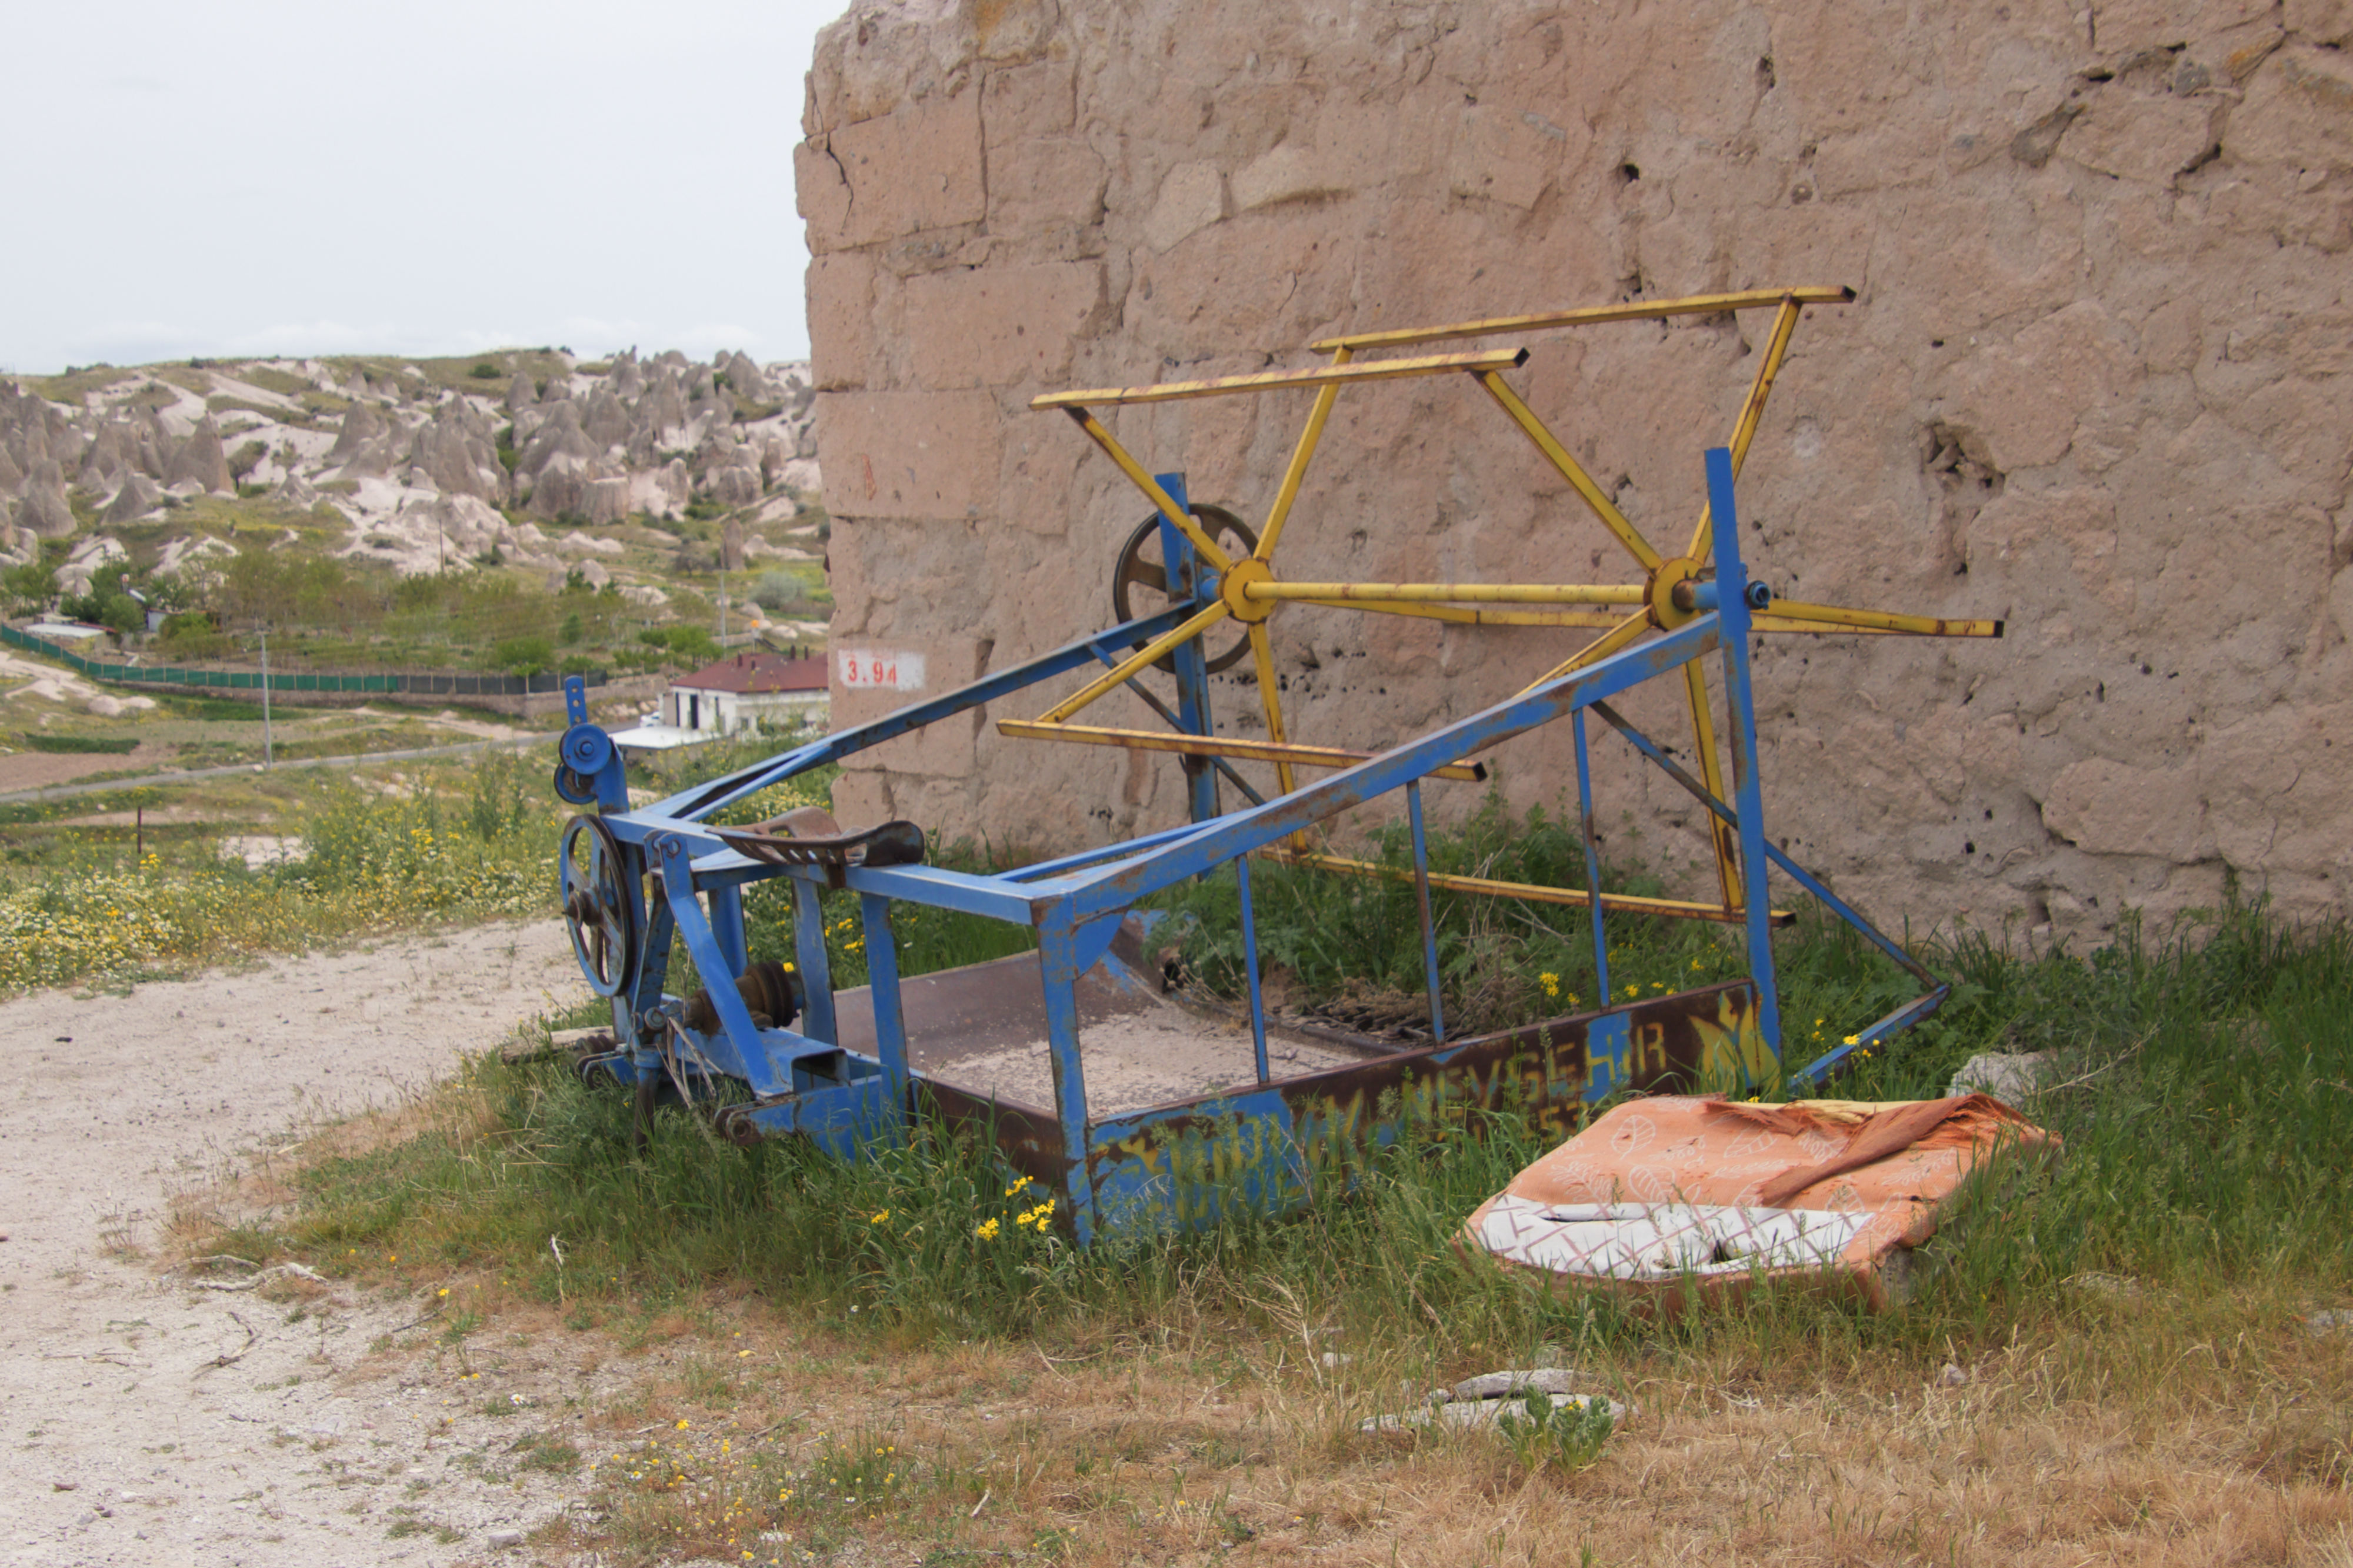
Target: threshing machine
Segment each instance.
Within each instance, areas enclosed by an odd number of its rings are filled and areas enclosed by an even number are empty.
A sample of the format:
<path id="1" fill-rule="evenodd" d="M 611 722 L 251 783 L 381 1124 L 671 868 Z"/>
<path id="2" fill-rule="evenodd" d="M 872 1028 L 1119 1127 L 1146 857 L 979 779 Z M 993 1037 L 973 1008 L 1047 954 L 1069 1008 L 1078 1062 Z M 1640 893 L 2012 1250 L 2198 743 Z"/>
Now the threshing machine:
<path id="1" fill-rule="evenodd" d="M 612 1008 L 614 1047 L 580 1061 L 586 1077 L 636 1089 L 642 1116 L 666 1099 L 684 1101 L 736 1141 L 800 1133 L 849 1158 L 929 1116 L 986 1129 L 1010 1166 L 1056 1193 L 1080 1243 L 1124 1226 L 1202 1224 L 1235 1208 L 1273 1211 L 1299 1202 L 1333 1166 L 1443 1106 L 1514 1104 L 1567 1131 L 1584 1105 L 1626 1089 L 1823 1078 L 1847 1058 L 1930 1014 L 1947 988 L 1767 837 L 1758 771 L 1750 639 L 1765 633 L 1999 637 L 2001 626 L 1778 600 L 1742 561 L 1736 485 L 1794 332 L 1809 309 L 1850 303 L 1851 289 L 1807 287 L 1640 302 L 1329 338 L 1320 367 L 1037 397 L 1032 408 L 1062 411 L 1116 464 L 1150 506 L 1113 574 L 1117 623 L 1021 665 L 794 748 L 744 771 L 633 810 L 620 753 L 571 683 L 556 788 L 583 807 L 562 840 L 560 886 L 583 972 Z M 1277 569 L 1287 525 L 1338 396 L 1382 396 L 1381 382 L 1450 376 L 1494 405 L 1634 562 L 1627 581 L 1592 584 L 1360 583 L 1287 581 Z M 1078 672 L 1090 677 L 1031 718 L 999 718 L 1005 736 L 1172 753 L 1186 772 L 1187 821 L 995 874 L 928 865 L 923 830 L 901 821 L 846 833 L 814 807 L 741 828 L 712 820 L 772 786 L 871 746 Z M 1529 351 L 1484 345 L 1533 333 L 1749 310 L 1771 313 L 1766 342 L 1727 443 L 1703 453 L 1707 501 L 1678 551 L 1646 538 L 1509 383 Z M 1472 714 L 1377 753 L 1294 740 L 1287 732 L 1271 635 L 1286 605 L 1434 619 L 1455 626 L 1581 627 L 1597 634 L 1571 656 Z M 1378 1041 L 1271 1022 L 1255 949 L 1250 867 L 1273 861 L 1414 882 L 1428 975 L 1427 1038 Z M 1570 728 L 1584 838 L 1585 887 L 1545 887 L 1433 873 L 1425 845 L 1422 781 L 1483 777 L 1481 752 L 1561 721 Z M 1584 909 L 1603 1005 L 1467 1038 L 1447 1030 L 1430 912 L 1433 887 Z M 1286 394 L 1309 399 L 1294 450 L 1257 524 L 1188 498 L 1181 474 L 1154 471 L 1105 425 L 1108 410 L 1166 400 Z M 1919 978 L 1920 995 L 1786 1072 L 1772 947 L 1771 867 Z M 1680 900 L 1600 892 L 1588 718 L 1614 731 L 1704 807 L 1715 848 L 1715 897 Z M 1138 906 L 1183 881 L 1230 865 L 1239 881 L 1248 1005 L 1223 1016 L 1166 997 L 1145 952 Z M 1745 933 L 1746 977 L 1690 991 L 1612 1002 L 1607 921 L 1615 912 L 1721 921 Z M 892 922 L 909 905 L 955 910 L 1032 929 L 1035 952 L 968 969 L 902 978 Z M 1314 835 L 1336 814 L 1399 794 L 1413 850 L 1410 869 L 1340 854 Z M 775 877 L 792 885 L 796 964 L 748 963 L 743 889 Z M 1687 768 L 1612 701 L 1652 679 L 1679 684 L 1693 727 Z M 1216 734 L 1208 674 L 1247 655 L 1254 663 L 1263 740 Z M 836 992 L 823 931 L 828 893 L 855 900 L 871 984 Z M 1123 685 L 1143 698 L 1166 727 L 1133 730 L 1082 721 Z M 702 984 L 690 1002 L 668 972 L 677 938 Z M 1155 668 L 1174 674 L 1173 704 L 1141 683 Z M 1272 790 L 1252 787 L 1235 763 L 1271 765 Z M 1708 678 L 1721 671 L 1723 728 Z"/>

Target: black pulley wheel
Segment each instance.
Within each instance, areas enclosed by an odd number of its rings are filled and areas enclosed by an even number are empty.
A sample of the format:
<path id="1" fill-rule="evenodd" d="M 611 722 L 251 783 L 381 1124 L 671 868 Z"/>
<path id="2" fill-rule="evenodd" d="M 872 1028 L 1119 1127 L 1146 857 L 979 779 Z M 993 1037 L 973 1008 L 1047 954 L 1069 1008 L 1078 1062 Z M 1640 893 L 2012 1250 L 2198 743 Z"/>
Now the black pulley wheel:
<path id="1" fill-rule="evenodd" d="M 595 805 L 596 799 L 594 781 L 559 761 L 554 770 L 554 787 L 560 797 L 571 804 L 582 805 Z"/>
<path id="2" fill-rule="evenodd" d="M 1117 621 L 1123 624 L 1162 608 L 1171 598 L 1160 542 L 1160 518 L 1156 512 L 1147 517 L 1128 538 L 1116 558 L 1112 587 L 1113 605 Z M 1212 504 L 1192 504 L 1187 510 L 1229 555 L 1238 559 L 1252 552 L 1258 544 L 1255 533 L 1232 512 Z M 1247 631 L 1238 636 L 1231 646 L 1217 653 L 1203 647 L 1208 672 L 1216 674 L 1230 668 L 1248 652 Z M 1159 603 L 1135 604 L 1137 588 L 1157 597 Z M 1154 667 L 1173 673 L 1173 657 L 1163 657 Z M 1211 570 L 1205 560 L 1200 569 Z M 1133 645 L 1140 650 L 1145 643 Z"/>
<path id="3" fill-rule="evenodd" d="M 596 816 L 576 816 L 565 828 L 559 848 L 559 892 L 575 956 L 596 995 L 612 997 L 624 990 L 633 972 L 637 941 L 637 910 L 625 851 L 607 826 Z"/>

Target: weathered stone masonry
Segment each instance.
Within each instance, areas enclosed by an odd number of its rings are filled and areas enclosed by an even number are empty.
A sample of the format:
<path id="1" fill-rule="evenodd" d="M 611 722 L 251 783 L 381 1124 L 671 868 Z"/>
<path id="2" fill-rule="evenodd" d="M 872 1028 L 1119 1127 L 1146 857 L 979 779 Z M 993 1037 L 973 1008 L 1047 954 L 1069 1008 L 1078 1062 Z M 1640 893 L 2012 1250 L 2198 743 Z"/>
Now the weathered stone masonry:
<path id="1" fill-rule="evenodd" d="M 2215 902 L 2230 872 L 2298 912 L 2344 911 L 2353 852 L 2353 516 L 2347 513 L 2353 318 L 2345 297 L 2353 217 L 2353 0 L 1888 4 L 1349 5 L 863 0 L 821 37 L 796 175 L 815 258 L 807 279 L 839 646 L 922 652 L 934 691 L 1105 623 L 1112 552 L 1145 507 L 1065 419 L 1025 410 L 1035 392 L 1318 363 L 1304 345 L 1322 333 L 1778 283 L 1851 283 L 1861 298 L 1804 323 L 1744 479 L 1752 562 L 1786 596 L 2009 620 L 2002 644 L 1775 638 L 1760 657 L 1764 770 L 1774 833 L 1880 913 L 2101 931 L 2127 905 L 2161 912 Z M 1286 576 L 1398 580 L 1630 577 L 1624 558 L 1470 385 L 1450 377 L 1345 395 L 1282 552 Z M 1728 431 L 1766 317 L 1537 338 L 1516 384 L 1653 539 L 1682 541 L 1698 504 L 1701 449 Z M 1173 820 L 1183 796 L 1173 761 L 1002 739 L 976 719 L 870 752 L 837 792 L 845 821 L 894 815 L 1001 842 L 1064 845 Z M 1377 745 L 1483 705 L 1563 655 L 1576 632 L 1472 633 L 1292 607 L 1275 619 L 1294 735 Z M 1187 470 L 1195 496 L 1261 515 L 1307 401 L 1290 395 L 1128 409 L 1113 427 L 1149 463 Z M 1700 842 L 1680 796 L 1599 741 L 1613 851 L 1683 875 Z M 1505 752 L 1515 802 L 1559 800 L 1566 736 Z M 1242 666 L 1219 682 L 1219 714 L 1236 733 L 1259 728 Z M 842 687 L 836 713 L 850 721 L 902 697 Z M 1475 786 L 1438 786 L 1440 809 L 1464 810 Z M 1155 723 L 1122 694 L 1105 721 Z M 1639 716 L 1676 731 L 1664 700 Z"/>

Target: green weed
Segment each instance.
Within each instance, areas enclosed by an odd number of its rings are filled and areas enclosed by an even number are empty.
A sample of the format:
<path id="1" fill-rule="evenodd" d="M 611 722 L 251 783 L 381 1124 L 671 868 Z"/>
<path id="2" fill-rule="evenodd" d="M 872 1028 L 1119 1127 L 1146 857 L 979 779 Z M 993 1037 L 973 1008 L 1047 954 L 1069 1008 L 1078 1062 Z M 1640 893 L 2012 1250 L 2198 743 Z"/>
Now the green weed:
<path id="1" fill-rule="evenodd" d="M 1496 1416 L 1496 1430 L 1524 1468 L 1534 1471 L 1550 1465 L 1570 1473 L 1588 1468 L 1598 1459 L 1614 1429 L 1614 1418 L 1607 1398 L 1576 1397 L 1556 1407 L 1549 1394 L 1532 1388 Z"/>

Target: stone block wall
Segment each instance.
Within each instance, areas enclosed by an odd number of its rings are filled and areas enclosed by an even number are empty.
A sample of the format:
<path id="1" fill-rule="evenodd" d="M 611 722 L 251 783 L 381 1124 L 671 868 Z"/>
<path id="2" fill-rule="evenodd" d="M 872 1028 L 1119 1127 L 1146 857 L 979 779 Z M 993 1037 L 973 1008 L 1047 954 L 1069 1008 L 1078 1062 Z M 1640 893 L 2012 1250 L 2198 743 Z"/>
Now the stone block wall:
<path id="1" fill-rule="evenodd" d="M 2345 912 L 2353 854 L 2353 521 L 2346 510 L 2353 358 L 2353 3 L 2340 0 L 1956 0 L 1951 4 L 1227 4 L 1153 0 L 861 0 L 821 37 L 796 173 L 814 258 L 807 279 L 839 648 L 920 654 L 931 691 L 1108 625 L 1112 555 L 1148 509 L 1066 418 L 1026 410 L 1034 393 L 1315 364 L 1319 334 L 1742 288 L 1847 283 L 1857 302 L 1809 311 L 1742 480 L 1752 567 L 1786 597 L 2009 621 L 2002 643 L 1772 637 L 1757 664 L 1769 830 L 1879 914 L 2101 933 L 2129 906 L 2159 914 L 2216 903 L 2230 875 L 2299 913 Z M 1277 563 L 1287 578 L 1631 581 L 1630 563 L 1466 379 L 1355 388 L 1342 397 Z M 1679 550 L 1702 495 L 1700 451 L 1728 433 L 1768 319 L 1764 313 L 1539 336 L 1514 384 L 1654 542 Z M 1065 847 L 1175 821 L 1184 796 L 1174 760 L 1001 738 L 977 716 L 866 754 L 837 792 L 845 823 L 893 815 L 1001 844 Z M 1469 631 L 1293 605 L 1272 623 L 1295 739 L 1378 747 L 1504 696 L 1577 645 L 1571 630 Z M 1186 469 L 1194 497 L 1262 516 L 1309 400 L 1293 393 L 1120 410 L 1112 427 L 1152 468 Z M 1699 825 L 1676 790 L 1598 738 L 1609 853 L 1698 888 Z M 1565 734 L 1514 742 L 1500 757 L 1514 804 L 1574 804 Z M 1246 662 L 1216 683 L 1221 729 L 1262 732 Z M 836 668 L 837 722 L 882 711 L 910 693 L 846 685 Z M 1664 691 L 1633 705 L 1656 733 L 1685 730 Z M 1432 786 L 1441 814 L 1475 805 L 1476 785 Z M 1089 717 L 1156 725 L 1119 693 Z M 1029 717 L 1048 693 L 991 710 Z"/>

